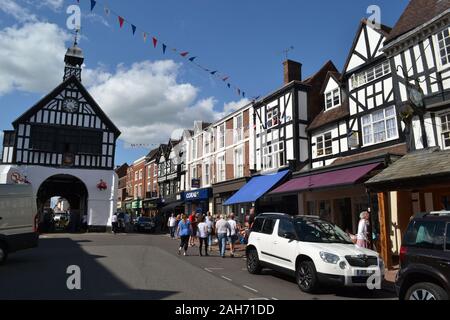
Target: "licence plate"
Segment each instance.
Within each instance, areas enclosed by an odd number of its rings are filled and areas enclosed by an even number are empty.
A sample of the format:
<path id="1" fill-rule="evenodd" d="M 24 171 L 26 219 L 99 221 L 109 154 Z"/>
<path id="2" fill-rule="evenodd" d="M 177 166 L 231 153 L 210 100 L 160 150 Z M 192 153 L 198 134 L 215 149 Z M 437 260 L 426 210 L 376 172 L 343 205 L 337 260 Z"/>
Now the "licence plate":
<path id="1" fill-rule="evenodd" d="M 376 272 L 372 270 L 356 270 L 356 275 L 359 276 L 369 276 L 374 274 Z"/>

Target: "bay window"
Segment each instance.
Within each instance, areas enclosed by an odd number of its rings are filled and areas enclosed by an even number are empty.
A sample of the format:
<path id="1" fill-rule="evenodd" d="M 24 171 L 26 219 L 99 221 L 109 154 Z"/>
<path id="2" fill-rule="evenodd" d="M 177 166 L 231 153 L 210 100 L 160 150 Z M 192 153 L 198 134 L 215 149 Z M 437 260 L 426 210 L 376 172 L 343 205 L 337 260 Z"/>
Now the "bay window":
<path id="1" fill-rule="evenodd" d="M 395 107 L 393 106 L 388 108 L 381 110 L 376 111 L 368 115 L 362 117 L 362 126 L 363 142 L 364 146 L 381 143 L 387 141 L 397 139 L 398 137 L 397 123 Z"/>
<path id="2" fill-rule="evenodd" d="M 442 31 L 437 34 L 437 40 L 440 58 L 440 65 L 444 67 L 450 64 L 450 31 L 449 33 L 450 28 L 446 28 L 446 29 Z"/>
<path id="3" fill-rule="evenodd" d="M 325 133 L 325 134 L 318 137 L 317 136 L 317 141 L 316 145 L 317 149 L 317 156 L 329 155 L 333 153 L 332 142 L 332 135 L 330 131 L 329 133 Z"/>
<path id="4" fill-rule="evenodd" d="M 341 103 L 340 90 L 339 88 L 334 90 L 333 90 L 325 94 L 326 100 L 326 108 L 324 109 L 328 110 L 335 107 L 339 106 Z"/>
<path id="5" fill-rule="evenodd" d="M 450 114 L 448 114 L 441 117 L 442 136 L 443 140 L 444 148 L 446 149 L 450 149 Z"/>

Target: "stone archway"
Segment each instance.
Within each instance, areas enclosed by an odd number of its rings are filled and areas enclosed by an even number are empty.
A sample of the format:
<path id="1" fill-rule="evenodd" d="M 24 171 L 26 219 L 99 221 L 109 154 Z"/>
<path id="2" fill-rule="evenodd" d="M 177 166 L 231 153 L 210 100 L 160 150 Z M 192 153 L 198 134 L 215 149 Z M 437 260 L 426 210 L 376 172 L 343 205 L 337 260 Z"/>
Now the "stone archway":
<path id="1" fill-rule="evenodd" d="M 40 227 L 39 229 L 44 232 L 50 232 L 54 229 L 50 218 L 46 209 L 46 204 L 51 197 L 59 196 L 64 198 L 69 202 L 70 208 L 70 222 L 67 231 L 74 232 L 79 232 L 82 228 L 82 217 L 87 214 L 88 201 L 89 195 L 85 184 L 78 178 L 71 175 L 61 174 L 52 176 L 46 179 L 40 186 L 37 193 L 38 223 Z"/>

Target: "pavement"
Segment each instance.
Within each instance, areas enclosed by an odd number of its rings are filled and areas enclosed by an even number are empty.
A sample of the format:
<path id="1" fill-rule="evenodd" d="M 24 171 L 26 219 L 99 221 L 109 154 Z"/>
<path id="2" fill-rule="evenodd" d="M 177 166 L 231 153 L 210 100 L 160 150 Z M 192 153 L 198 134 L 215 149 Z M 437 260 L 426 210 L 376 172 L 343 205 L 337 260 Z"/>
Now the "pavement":
<path id="1" fill-rule="evenodd" d="M 6 265 L 0 267 L 0 299 L 137 299 L 216 300 L 335 300 L 362 299 L 395 299 L 395 295 L 388 291 L 369 291 L 356 288 L 328 289 L 314 295 L 302 293 L 293 279 L 269 270 L 264 270 L 261 275 L 252 275 L 247 272 L 243 246 L 239 245 L 236 252 L 236 257 L 223 259 L 218 256 L 217 246 L 213 246 L 210 257 L 199 257 L 198 247 L 189 248 L 187 257 L 178 255 L 178 242 L 165 235 L 118 234 L 80 234 L 76 235 L 56 234 L 41 236 L 39 248 L 12 254 Z M 67 285 L 68 276 L 67 268 L 73 265 L 79 266 L 81 271 L 81 290 L 68 290 Z"/>

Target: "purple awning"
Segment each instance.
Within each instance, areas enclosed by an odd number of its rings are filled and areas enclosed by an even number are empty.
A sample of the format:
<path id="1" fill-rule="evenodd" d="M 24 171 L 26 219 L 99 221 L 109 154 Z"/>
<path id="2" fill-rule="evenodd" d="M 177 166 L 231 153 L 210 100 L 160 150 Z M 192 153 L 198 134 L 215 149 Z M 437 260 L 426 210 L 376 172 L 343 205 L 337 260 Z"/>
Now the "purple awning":
<path id="1" fill-rule="evenodd" d="M 362 178 L 377 167 L 381 165 L 381 163 L 376 163 L 367 165 L 337 170 L 303 177 L 295 178 L 283 184 L 270 193 L 271 194 L 291 193 L 300 191 L 309 190 L 328 187 L 350 185 L 357 183 Z"/>

